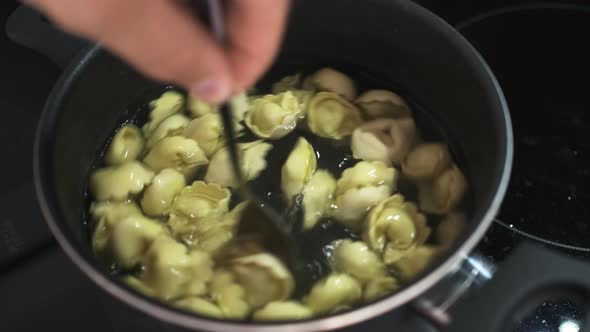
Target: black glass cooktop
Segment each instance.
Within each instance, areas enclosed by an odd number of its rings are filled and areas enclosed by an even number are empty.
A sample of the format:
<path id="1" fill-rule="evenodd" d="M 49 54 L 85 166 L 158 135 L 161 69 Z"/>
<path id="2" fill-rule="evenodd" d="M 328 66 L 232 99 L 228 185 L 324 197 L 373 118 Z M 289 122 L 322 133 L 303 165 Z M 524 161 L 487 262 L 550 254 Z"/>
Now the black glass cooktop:
<path id="1" fill-rule="evenodd" d="M 484 1 L 451 0 L 443 2 L 419 1 L 455 25 L 480 52 L 495 73 L 504 91 L 511 111 L 515 134 L 515 163 L 508 193 L 497 220 L 477 249 L 498 265 L 523 239 L 533 240 L 566 254 L 584 259 L 590 259 L 590 191 L 586 189 L 590 184 L 590 104 L 587 100 L 590 72 L 590 44 L 586 35 L 590 29 L 590 6 L 583 7 L 570 1 L 559 4 L 536 4 L 529 1 Z M 46 95 L 59 73 L 59 69 L 46 59 L 12 43 L 2 34 L 0 40 L 0 104 L 3 116 L 0 126 L 4 176 L 0 202 L 3 213 L 0 224 L 0 304 L 3 319 L 0 329 L 8 331 L 31 331 L 43 328 L 78 331 L 163 330 L 157 323 L 131 321 L 104 309 L 102 293 L 74 268 L 55 244 L 41 218 L 34 196 L 31 175 L 31 154 L 34 129 Z M 523 332 L 574 332 L 579 330 L 582 309 L 566 298 L 555 298 L 541 303 L 515 330 Z M 362 326 L 366 329 L 387 331 L 393 328 L 385 316 Z M 4 0 L 0 6 L 0 26 L 18 3 Z M 422 324 L 406 328 L 411 331 L 434 330 Z"/>

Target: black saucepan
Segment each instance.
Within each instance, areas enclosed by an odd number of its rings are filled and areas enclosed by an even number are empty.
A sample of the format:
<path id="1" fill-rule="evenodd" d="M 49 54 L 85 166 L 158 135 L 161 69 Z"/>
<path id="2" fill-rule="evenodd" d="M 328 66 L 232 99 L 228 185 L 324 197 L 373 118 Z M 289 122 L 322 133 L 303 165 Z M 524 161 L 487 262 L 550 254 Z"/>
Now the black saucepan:
<path id="1" fill-rule="evenodd" d="M 48 55 L 57 62 L 69 64 L 49 97 L 39 125 L 34 152 L 34 173 L 37 192 L 44 215 L 56 239 L 73 262 L 91 279 L 115 298 L 159 320 L 190 329 L 224 331 L 267 331 L 281 328 L 287 331 L 311 331 L 343 328 L 388 313 L 393 316 L 407 314 L 407 305 L 422 299 L 462 263 L 485 233 L 499 209 L 508 184 L 513 154 L 512 130 L 509 113 L 500 88 L 486 63 L 461 35 L 435 15 L 408 0 L 295 0 L 286 36 L 274 70 L 291 61 L 304 64 L 351 64 L 397 84 L 401 93 L 409 96 L 433 115 L 448 132 L 461 156 L 470 184 L 473 200 L 467 228 L 453 250 L 419 278 L 396 293 L 377 302 L 335 315 L 306 321 L 277 324 L 261 324 L 220 321 L 171 309 L 134 292 L 107 274 L 97 265 L 90 248 L 87 230 L 83 222 L 84 211 L 87 207 L 85 192 L 89 171 L 99 152 L 125 113 L 134 110 L 129 107 L 162 84 L 147 79 L 128 65 L 96 45 L 86 48 L 74 58 L 69 58 L 79 40 L 67 39 L 50 28 L 30 34 L 34 26 L 46 25 L 23 7 L 9 22 L 8 27 L 12 38 Z M 460 330 L 503 331 L 506 317 L 515 306 L 549 288 L 565 286 L 583 291 L 588 295 L 590 269 L 578 263 L 527 245 L 515 254 L 489 283 L 465 301 L 466 305 L 456 308 L 457 314 L 448 328 Z M 529 263 L 541 257 L 548 261 L 547 265 Z"/>

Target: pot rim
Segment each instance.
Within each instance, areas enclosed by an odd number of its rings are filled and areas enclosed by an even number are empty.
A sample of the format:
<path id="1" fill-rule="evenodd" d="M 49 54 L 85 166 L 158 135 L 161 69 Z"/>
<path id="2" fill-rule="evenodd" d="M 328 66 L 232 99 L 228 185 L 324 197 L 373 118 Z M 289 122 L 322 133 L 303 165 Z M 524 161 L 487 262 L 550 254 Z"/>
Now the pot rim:
<path id="1" fill-rule="evenodd" d="M 449 34 L 457 34 L 449 39 L 463 54 L 483 81 L 488 81 L 487 93 L 496 96 L 500 106 L 506 131 L 506 153 L 501 175 L 495 195 L 483 218 L 469 236 L 461 245 L 432 271 L 399 291 L 374 303 L 367 304 L 348 312 L 302 321 L 293 321 L 282 323 L 249 323 L 217 320 L 182 312 L 150 300 L 139 294 L 131 291 L 111 280 L 91 264 L 75 249 L 57 224 L 55 216 L 45 194 L 41 170 L 42 164 L 43 132 L 49 120 L 48 114 L 59 106 L 70 87 L 81 74 L 80 68 L 103 50 L 100 44 L 85 49 L 63 73 L 50 94 L 43 110 L 37 130 L 34 144 L 33 167 L 35 189 L 42 213 L 53 235 L 68 257 L 95 283 L 117 299 L 147 314 L 165 322 L 191 329 L 202 329 L 216 331 L 237 331 L 244 332 L 273 331 L 278 328 L 293 332 L 317 330 L 328 330 L 340 328 L 358 323 L 379 316 L 399 307 L 417 298 L 435 285 L 466 258 L 488 229 L 500 207 L 508 186 L 513 160 L 513 137 L 512 126 L 507 104 L 499 84 L 491 70 L 483 59 L 471 44 L 442 19 L 415 3 L 409 1 L 402 4 L 433 23 L 433 27 Z"/>

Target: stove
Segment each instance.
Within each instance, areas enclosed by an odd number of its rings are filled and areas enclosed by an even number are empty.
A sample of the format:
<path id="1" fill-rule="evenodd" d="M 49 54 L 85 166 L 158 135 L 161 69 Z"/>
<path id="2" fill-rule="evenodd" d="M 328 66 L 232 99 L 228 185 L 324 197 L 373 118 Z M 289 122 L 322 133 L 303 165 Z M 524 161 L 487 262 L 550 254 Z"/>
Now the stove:
<path id="1" fill-rule="evenodd" d="M 446 1 L 418 1 L 454 25 L 479 51 L 495 73 L 505 93 L 513 121 L 515 136 L 515 160 L 512 179 L 501 212 L 477 249 L 486 258 L 499 265 L 522 241 L 533 241 L 566 255 L 590 261 L 590 190 L 586 190 L 590 182 L 590 111 L 586 97 L 590 72 L 590 43 L 585 35 L 590 29 L 590 6 L 582 1 L 569 1 L 537 3 L 530 1 L 486 1 L 448 0 Z M 165 326 L 153 321 L 129 321 L 120 311 L 110 310 L 109 299 L 71 264 L 52 238 L 40 215 L 33 189 L 31 172 L 33 135 L 44 100 L 60 72 L 59 68 L 47 59 L 13 43 L 0 34 L 0 105 L 4 118 L 1 124 L 4 177 L 0 202 L 3 213 L 0 223 L 0 304 L 2 315 L 1 329 L 8 331 L 33 331 L 42 328 L 78 331 L 82 328 L 86 331 L 165 330 Z M 585 310 L 568 297 L 557 297 L 544 300 L 513 330 L 523 332 L 577 332 Z M 392 328 L 387 315 L 347 330 L 354 331 L 367 330 L 384 331 Z M 0 5 L 0 26 L 4 26 L 5 18 L 17 7 L 17 2 L 3 1 Z M 433 327 L 420 319 L 407 323 L 406 331 L 436 331 Z"/>

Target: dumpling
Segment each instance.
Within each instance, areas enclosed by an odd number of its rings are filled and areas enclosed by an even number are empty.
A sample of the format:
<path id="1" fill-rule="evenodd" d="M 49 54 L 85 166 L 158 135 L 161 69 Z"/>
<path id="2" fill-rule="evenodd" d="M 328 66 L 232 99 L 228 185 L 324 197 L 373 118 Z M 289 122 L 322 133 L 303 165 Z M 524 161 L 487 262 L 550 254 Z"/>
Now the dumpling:
<path id="1" fill-rule="evenodd" d="M 365 111 L 369 118 L 373 118 L 388 117 L 393 118 L 410 117 L 412 114 L 410 109 L 406 102 L 398 95 L 388 90 L 369 90 L 360 95 L 355 102 Z"/>
<path id="2" fill-rule="evenodd" d="M 309 102 L 307 109 L 307 124 L 312 133 L 321 137 L 336 139 L 340 139 L 347 136 L 350 136 L 355 129 L 362 124 L 363 120 L 360 112 L 357 107 L 336 93 L 328 92 L 322 92 L 315 95 Z"/>
<path id="3" fill-rule="evenodd" d="M 174 114 L 161 122 L 157 127 L 150 135 L 147 141 L 146 146 L 147 149 L 151 149 L 154 145 L 164 138 L 168 136 L 175 135 L 182 131 L 182 129 L 188 125 L 190 120 L 185 116 L 181 114 Z"/>
<path id="4" fill-rule="evenodd" d="M 154 176 L 154 172 L 146 168 L 139 162 L 133 161 L 121 165 L 108 167 L 96 170 L 92 175 L 90 179 L 90 188 L 96 200 L 100 201 L 107 200 L 116 200 L 121 201 L 126 199 L 131 195 L 140 193 L 145 187 L 150 184 Z"/>
<path id="5" fill-rule="evenodd" d="M 188 111 L 193 118 L 199 117 L 211 113 L 216 113 L 217 109 L 217 106 L 210 104 L 204 102 L 198 98 L 193 96 L 188 96 L 187 107 Z"/>
<path id="6" fill-rule="evenodd" d="M 200 296 L 206 294 L 208 290 L 207 284 L 211 279 L 213 262 L 208 254 L 197 250 L 188 251 L 186 247 L 168 236 L 158 236 L 154 241 L 146 253 L 142 261 L 144 269 L 140 279 L 145 285 L 153 290 L 159 298 L 166 300 L 182 297 L 191 296 Z"/>
<path id="7" fill-rule="evenodd" d="M 150 121 L 142 128 L 145 135 L 150 136 L 163 120 L 181 111 L 185 101 L 183 95 L 175 91 L 166 91 L 157 99 L 150 103 L 151 110 L 149 115 Z"/>
<path id="8" fill-rule="evenodd" d="M 207 300 L 200 297 L 189 297 L 174 301 L 174 306 L 189 311 L 199 314 L 211 317 L 218 318 L 223 318 L 223 313 L 221 309 L 215 304 Z"/>
<path id="9" fill-rule="evenodd" d="M 334 198 L 334 194 L 336 187 L 336 180 L 332 174 L 325 170 L 317 170 L 303 188 L 303 200 L 302 202 L 304 215 L 303 218 L 303 229 L 308 230 L 314 227 L 317 222 L 323 217 L 330 214 Z"/>
<path id="10" fill-rule="evenodd" d="M 163 216 L 168 214 L 174 198 L 186 185 L 185 178 L 183 174 L 174 169 L 165 169 L 156 174 L 151 185 L 146 188 L 141 199 L 141 205 L 143 210 L 147 215 L 154 216 Z"/>
<path id="11" fill-rule="evenodd" d="M 336 93 L 349 100 L 354 100 L 357 94 L 356 87 L 354 81 L 344 74 L 331 68 L 324 68 L 319 70 L 305 79 L 302 86 L 304 90 L 331 92 Z"/>
<path id="12" fill-rule="evenodd" d="M 438 143 L 425 143 L 416 146 L 411 150 L 402 163 L 402 171 L 404 175 L 411 179 L 418 181 L 426 180 L 434 178 L 444 170 L 448 168 L 451 162 L 451 157 L 447 145 Z"/>
<path id="13" fill-rule="evenodd" d="M 313 315 L 312 311 L 301 303 L 294 301 L 277 301 L 269 303 L 257 311 L 253 315 L 253 319 L 257 321 L 274 321 L 299 320 L 309 318 Z"/>
<path id="14" fill-rule="evenodd" d="M 297 74 L 283 77 L 282 79 L 272 85 L 272 92 L 273 94 L 277 94 L 298 89 L 299 85 L 301 81 L 301 74 L 299 73 Z"/>
<path id="15" fill-rule="evenodd" d="M 96 224 L 92 237 L 92 246 L 94 254 L 104 261 L 112 259 L 111 255 L 105 255 L 108 244 L 111 237 L 113 227 L 122 220 L 130 216 L 135 215 L 142 216 L 142 212 L 138 205 L 132 201 L 114 202 L 110 202 L 93 202 L 90 207 L 90 212 L 92 219 Z"/>
<path id="16" fill-rule="evenodd" d="M 414 142 L 416 128 L 413 118 L 402 118 L 400 119 L 382 119 L 376 120 L 366 123 L 355 130 L 352 135 L 351 146 L 354 158 L 369 161 L 381 161 L 388 164 L 400 165 L 409 152 Z"/>
<path id="17" fill-rule="evenodd" d="M 394 269 L 402 280 L 407 282 L 414 278 L 432 265 L 440 253 L 437 247 L 424 245 L 420 245 L 410 251 L 393 264 Z"/>
<path id="18" fill-rule="evenodd" d="M 245 299 L 246 294 L 244 289 L 235 279 L 234 274 L 227 270 L 223 269 L 219 269 L 215 271 L 211 281 L 210 292 L 211 298 L 215 301 L 222 311 L 224 318 L 233 319 L 243 319 L 247 317 L 251 311 L 251 307 Z"/>
<path id="19" fill-rule="evenodd" d="M 376 278 L 369 280 L 364 289 L 363 296 L 363 300 L 367 302 L 375 300 L 381 298 L 386 295 L 390 294 L 400 286 L 397 280 L 390 276 L 381 276 Z"/>
<path id="20" fill-rule="evenodd" d="M 218 113 L 210 113 L 202 116 L 191 121 L 185 129 L 183 130 L 182 135 L 197 142 L 200 148 L 204 151 L 206 156 L 210 157 L 225 145 L 224 127 Z M 235 135 L 239 135 L 242 128 L 239 124 L 234 123 Z"/>
<path id="21" fill-rule="evenodd" d="M 174 199 L 172 206 L 172 213 L 185 216 L 192 219 L 196 219 L 211 216 L 219 216 L 227 212 L 229 208 L 229 203 L 231 196 L 231 192 L 227 189 L 213 183 L 208 184 L 202 181 L 194 181 L 192 185 L 184 188 Z"/>
<path id="22" fill-rule="evenodd" d="M 340 273 L 332 273 L 314 284 L 309 294 L 304 300 L 305 305 L 311 309 L 316 314 L 324 314 L 338 309 L 342 307 L 350 306 L 361 300 L 362 292 L 361 284 L 354 278 L 346 274 Z"/>
<path id="23" fill-rule="evenodd" d="M 230 270 L 234 273 L 236 280 L 245 289 L 245 299 L 252 308 L 259 308 L 273 301 L 281 301 L 289 298 L 294 288 L 294 281 L 292 275 L 283 263 L 276 257 L 268 253 L 260 253 L 236 258 L 229 263 Z"/>
<path id="24" fill-rule="evenodd" d="M 417 208 L 413 203 L 405 201 L 404 197 L 400 194 L 396 194 L 375 206 L 367 216 L 365 222 L 363 234 L 363 238 L 370 248 L 376 252 L 381 254 L 383 261 L 388 265 L 394 263 L 410 252 L 417 246 L 424 244 L 430 235 L 431 231 L 426 222 L 426 218 L 423 214 L 419 213 Z"/>
<path id="25" fill-rule="evenodd" d="M 173 168 L 181 172 L 186 175 L 190 174 L 200 166 L 208 164 L 208 160 L 204 152 L 194 140 L 185 138 L 181 136 L 170 136 L 161 140 L 152 148 L 144 159 L 144 162 L 153 170 L 157 172 L 167 168 Z"/>
<path id="26" fill-rule="evenodd" d="M 309 181 L 316 169 L 317 163 L 316 155 L 314 149 L 305 138 L 300 137 L 297 142 L 294 148 L 290 153 L 285 163 L 281 169 L 281 186 L 282 192 L 286 200 L 291 203 L 294 197 L 301 193 L 305 184 Z"/>
<path id="27" fill-rule="evenodd" d="M 386 276 L 386 270 L 385 266 L 378 255 L 374 252 L 362 241 L 353 241 L 349 239 L 345 239 L 338 242 L 330 258 L 333 270 L 345 273 L 354 277 L 363 284 L 365 284 L 375 278 Z"/>
<path id="28" fill-rule="evenodd" d="M 250 108 L 245 117 L 245 123 L 254 134 L 260 138 L 279 139 L 285 136 L 291 132 L 296 128 L 298 122 L 303 118 L 304 114 L 298 99 L 292 92 L 288 91 L 275 95 L 266 95 L 258 99 L 254 100 Z"/>
<path id="29" fill-rule="evenodd" d="M 303 90 L 293 90 L 292 92 L 293 94 L 297 99 L 303 112 L 307 114 L 309 104 L 315 94 L 313 91 Z"/>
<path id="30" fill-rule="evenodd" d="M 138 264 L 146 251 L 154 240 L 161 234 L 165 234 L 166 230 L 164 226 L 158 222 L 140 215 L 131 215 L 112 226 L 110 237 L 107 243 L 106 249 L 109 253 L 120 266 L 126 269 L 131 268 Z"/>
<path id="31" fill-rule="evenodd" d="M 142 151 L 144 146 L 144 139 L 141 130 L 134 125 L 126 124 L 117 131 L 110 144 L 105 155 L 105 161 L 107 165 L 119 165 L 131 161 L 136 160 Z"/>
<path id="32" fill-rule="evenodd" d="M 267 153 L 272 149 L 272 145 L 261 140 L 237 145 L 240 151 L 242 173 L 246 181 L 250 181 L 256 179 L 267 166 L 266 157 Z M 205 182 L 218 184 L 224 187 L 237 188 L 239 184 L 235 178 L 234 171 L 227 148 L 223 148 L 216 152 L 213 156 L 204 179 Z"/>
<path id="33" fill-rule="evenodd" d="M 242 92 L 230 98 L 229 102 L 233 113 L 234 122 L 238 123 L 244 120 L 246 112 L 250 109 L 250 100 L 245 92 Z"/>
<path id="34" fill-rule="evenodd" d="M 335 219 L 354 229 L 358 228 L 362 222 L 367 212 L 381 201 L 389 197 L 395 189 L 398 176 L 397 171 L 381 162 L 376 161 L 372 162 L 367 162 L 363 161 L 358 163 L 353 167 L 347 169 L 342 173 L 342 177 L 337 181 L 335 195 L 334 215 Z"/>
<path id="35" fill-rule="evenodd" d="M 419 193 L 419 201 L 421 210 L 429 213 L 438 214 L 444 214 L 449 212 L 456 208 L 460 203 L 467 188 L 467 181 L 461 170 L 455 165 L 453 165 L 445 170 L 433 180 L 429 182 L 422 183 L 418 185 Z"/>
<path id="36" fill-rule="evenodd" d="M 463 213 L 455 212 L 451 212 L 443 218 L 436 228 L 435 237 L 438 243 L 441 247 L 448 248 L 455 244 L 462 232 L 465 226 L 465 217 Z"/>

